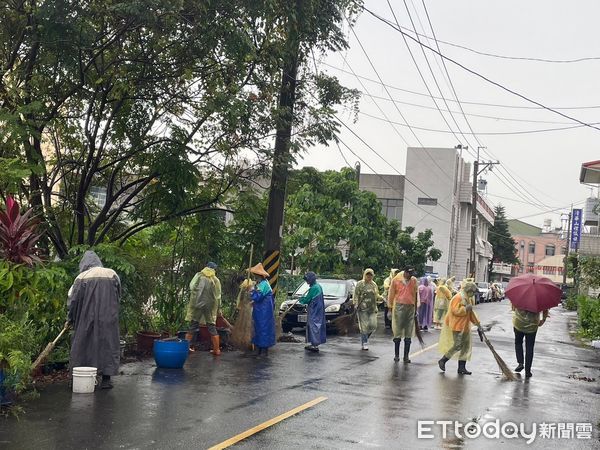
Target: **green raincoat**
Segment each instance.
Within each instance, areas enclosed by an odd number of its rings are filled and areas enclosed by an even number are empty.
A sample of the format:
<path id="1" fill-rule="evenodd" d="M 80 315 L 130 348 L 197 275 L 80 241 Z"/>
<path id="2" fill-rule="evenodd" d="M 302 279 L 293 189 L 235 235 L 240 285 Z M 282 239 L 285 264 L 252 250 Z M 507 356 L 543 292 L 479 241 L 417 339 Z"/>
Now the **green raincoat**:
<path id="1" fill-rule="evenodd" d="M 190 297 L 186 319 L 188 321 L 198 321 L 201 325 L 212 324 L 216 324 L 217 316 L 220 308 L 221 298 L 221 285 L 214 269 L 206 267 L 200 272 L 195 275 L 190 284 Z"/>
<path id="2" fill-rule="evenodd" d="M 377 316 L 378 310 L 377 303 L 380 298 L 378 287 L 374 281 L 367 282 L 363 279 L 356 284 L 354 295 L 354 303 L 357 309 L 357 313 L 359 328 L 361 334 L 369 334 L 376 330 L 377 326 Z"/>

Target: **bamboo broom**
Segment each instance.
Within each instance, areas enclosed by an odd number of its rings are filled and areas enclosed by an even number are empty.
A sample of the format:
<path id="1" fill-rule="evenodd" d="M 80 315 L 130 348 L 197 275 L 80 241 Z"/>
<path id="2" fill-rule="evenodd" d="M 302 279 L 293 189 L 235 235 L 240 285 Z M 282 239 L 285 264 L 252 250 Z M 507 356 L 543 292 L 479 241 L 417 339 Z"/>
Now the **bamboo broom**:
<path id="1" fill-rule="evenodd" d="M 57 343 L 63 335 L 70 327 L 68 322 L 66 322 L 63 328 L 57 337 L 52 342 L 48 343 L 44 350 L 41 353 L 34 362 L 31 367 L 31 371 L 34 372 L 41 364 L 50 354 L 55 347 Z"/>
<path id="2" fill-rule="evenodd" d="M 506 378 L 510 381 L 516 381 L 517 379 L 513 372 L 511 370 L 506 363 L 500 356 L 496 351 L 482 329 L 479 330 L 480 335 L 488 347 L 491 351 L 501 371 Z"/>

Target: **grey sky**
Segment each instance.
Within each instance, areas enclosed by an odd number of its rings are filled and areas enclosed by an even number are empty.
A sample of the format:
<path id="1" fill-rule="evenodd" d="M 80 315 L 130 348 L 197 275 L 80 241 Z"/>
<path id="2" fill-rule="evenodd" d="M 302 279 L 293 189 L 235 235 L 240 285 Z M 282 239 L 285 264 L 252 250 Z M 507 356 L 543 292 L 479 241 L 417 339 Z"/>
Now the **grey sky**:
<path id="1" fill-rule="evenodd" d="M 559 224 L 560 213 L 544 211 L 583 201 L 591 190 L 579 184 L 579 171 L 582 162 L 600 159 L 600 131 L 584 127 L 561 131 L 515 135 L 486 135 L 482 133 L 498 133 L 572 126 L 574 122 L 542 109 L 517 109 L 467 104 L 463 102 L 477 102 L 519 106 L 535 106 L 481 80 L 446 61 L 452 81 L 466 113 L 503 118 L 539 121 L 551 123 L 529 123 L 468 116 L 469 121 L 482 144 L 512 173 L 526 190 L 545 206 L 535 206 L 524 203 L 532 201 L 522 192 L 515 193 L 501 182 L 507 175 L 487 174 L 489 198 L 494 204 L 503 203 L 510 218 L 521 218 L 530 223 L 541 226 L 544 218 L 552 218 L 554 226 Z M 500 55 L 554 59 L 572 59 L 586 57 L 600 57 L 600 28 L 596 25 L 600 12 L 600 2 L 592 0 L 570 2 L 542 0 L 514 1 L 425 0 L 437 39 Z M 498 59 L 441 44 L 442 53 L 489 78 L 550 107 L 575 107 L 600 105 L 600 91 L 598 87 L 600 60 L 564 64 Z M 366 13 L 362 13 L 354 29 L 384 82 L 403 89 L 427 93 L 400 34 Z M 357 123 L 352 124 L 352 115 L 347 111 L 340 114 L 350 126 L 400 172 L 404 173 L 407 146 L 387 122 L 359 114 Z M 438 111 L 400 104 L 396 105 L 412 126 L 448 131 Z M 336 146 L 330 146 L 324 153 L 323 148 L 312 149 L 300 164 L 337 170 L 345 164 Z M 376 156 L 345 129 L 340 137 L 380 174 L 396 173 L 391 167 Z M 359 75 L 373 79 L 377 77 L 353 35 L 349 31 L 351 47 L 344 55 L 352 69 Z M 460 142 L 451 134 L 414 130 L 421 142 L 428 147 L 452 147 Z M 431 36 L 421 0 L 407 0 L 419 33 Z M 433 95 L 439 95 L 421 51 L 415 43 L 408 42 Z M 600 108 L 560 110 L 587 123 L 600 122 Z M 388 89 L 395 100 L 435 107 L 429 97 Z M 440 60 L 426 52 L 445 98 L 454 98 L 445 80 Z M 362 89 L 356 78 L 320 63 L 319 70 L 338 76 L 346 86 Z M 385 0 L 366 0 L 365 6 L 392 21 L 393 17 Z M 411 28 L 403 0 L 391 0 L 400 25 Z M 402 118 L 391 101 L 376 100 L 391 121 L 402 123 Z M 384 116 L 371 99 L 364 95 L 359 106 L 362 112 L 379 117 Z M 372 95 L 388 98 L 382 85 L 362 80 Z M 349 70 L 340 54 L 323 58 L 324 63 Z M 412 147 L 420 145 L 407 127 L 395 126 Z M 454 116 L 464 133 L 469 131 L 461 114 Z M 353 164 L 358 159 L 343 149 L 347 159 Z M 447 102 L 452 111 L 461 111 L 455 102 Z M 477 144 L 472 136 L 466 135 L 475 151 Z M 453 120 L 446 114 L 447 121 L 456 130 Z M 425 154 L 423 164 L 433 164 Z M 444 103 L 439 99 L 440 108 L 446 109 Z M 363 172 L 371 171 L 363 164 Z"/>

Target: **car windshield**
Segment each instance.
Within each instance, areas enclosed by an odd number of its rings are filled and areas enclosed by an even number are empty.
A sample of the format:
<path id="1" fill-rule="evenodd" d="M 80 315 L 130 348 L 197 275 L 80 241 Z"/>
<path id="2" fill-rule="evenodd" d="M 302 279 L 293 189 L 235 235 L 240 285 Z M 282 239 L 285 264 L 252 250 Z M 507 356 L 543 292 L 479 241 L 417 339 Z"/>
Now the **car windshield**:
<path id="1" fill-rule="evenodd" d="M 323 287 L 323 293 L 325 297 L 346 297 L 346 281 L 330 280 L 318 280 L 318 283 Z M 308 284 L 305 282 L 296 290 L 295 295 L 301 296 L 305 295 L 309 288 Z"/>

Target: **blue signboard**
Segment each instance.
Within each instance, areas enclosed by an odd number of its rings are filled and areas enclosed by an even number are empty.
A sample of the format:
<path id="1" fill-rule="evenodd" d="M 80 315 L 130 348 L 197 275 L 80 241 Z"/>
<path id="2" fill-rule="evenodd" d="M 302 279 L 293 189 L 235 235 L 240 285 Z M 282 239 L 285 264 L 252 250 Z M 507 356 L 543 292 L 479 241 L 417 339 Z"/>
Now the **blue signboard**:
<path id="1" fill-rule="evenodd" d="M 572 212 L 571 235 L 570 240 L 570 245 L 572 249 L 578 249 L 581 237 L 582 223 L 582 209 L 573 209 Z"/>

